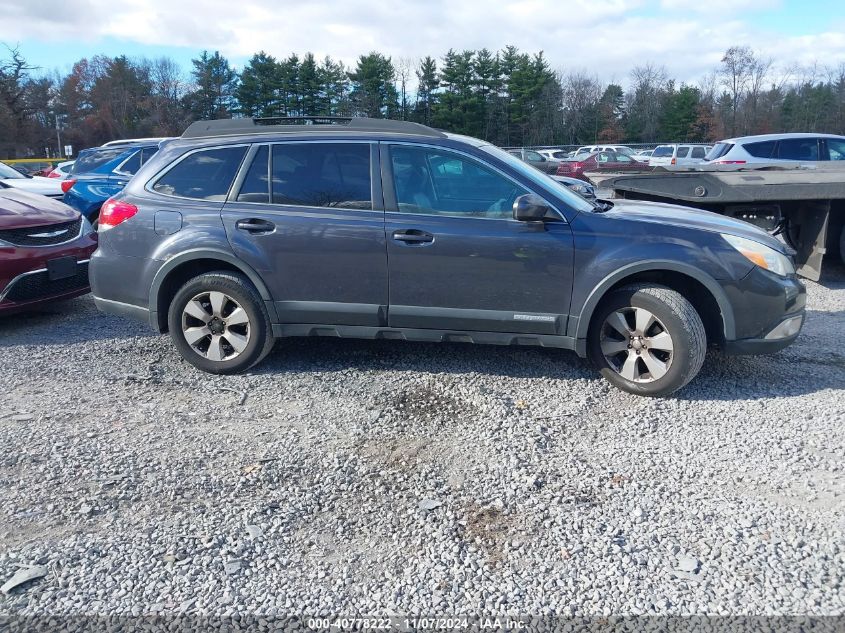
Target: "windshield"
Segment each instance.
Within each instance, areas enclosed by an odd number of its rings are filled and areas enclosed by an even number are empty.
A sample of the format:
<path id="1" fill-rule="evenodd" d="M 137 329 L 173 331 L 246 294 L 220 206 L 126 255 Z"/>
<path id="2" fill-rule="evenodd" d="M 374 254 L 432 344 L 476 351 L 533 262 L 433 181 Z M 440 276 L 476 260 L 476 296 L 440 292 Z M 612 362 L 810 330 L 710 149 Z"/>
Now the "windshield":
<path id="1" fill-rule="evenodd" d="M 674 148 L 673 146 L 658 146 L 654 151 L 651 156 L 657 158 L 662 157 L 669 157 L 673 156 Z"/>
<path id="2" fill-rule="evenodd" d="M 483 145 L 480 149 L 496 157 L 533 182 L 552 190 L 569 206 L 577 211 L 590 212 L 595 208 L 593 204 L 572 191 L 567 187 L 551 178 L 542 172 L 502 150 L 492 145 Z"/>
<path id="3" fill-rule="evenodd" d="M 27 177 L 8 165 L 4 163 L 0 163 L 0 178 L 7 179 L 24 179 Z"/>
<path id="4" fill-rule="evenodd" d="M 715 145 L 708 153 L 705 157 L 705 160 L 715 160 L 725 155 L 733 146 L 733 144 L 729 143 L 720 142 Z"/>
<path id="5" fill-rule="evenodd" d="M 627 147 L 618 147 L 614 150 L 619 154 L 627 156 L 632 156 L 636 153 L 633 150 Z"/>

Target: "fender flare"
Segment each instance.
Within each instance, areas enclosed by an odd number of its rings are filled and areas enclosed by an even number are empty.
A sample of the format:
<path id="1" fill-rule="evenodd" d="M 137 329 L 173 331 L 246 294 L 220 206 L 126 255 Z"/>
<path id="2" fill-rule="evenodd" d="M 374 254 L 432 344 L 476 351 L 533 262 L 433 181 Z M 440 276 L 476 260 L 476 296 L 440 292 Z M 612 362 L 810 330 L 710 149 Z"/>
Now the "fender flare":
<path id="1" fill-rule="evenodd" d="M 260 276 L 255 270 L 240 259 L 225 250 L 212 248 L 198 248 L 186 251 L 166 261 L 155 274 L 151 285 L 149 298 L 150 316 L 150 322 L 156 330 L 160 330 L 158 322 L 158 299 L 161 288 L 171 272 L 183 264 L 198 260 L 218 260 L 232 266 L 244 274 L 253 284 L 267 307 L 272 323 L 277 322 L 277 317 L 271 294 Z"/>
<path id="2" fill-rule="evenodd" d="M 681 273 L 694 279 L 703 285 L 712 295 L 720 309 L 725 340 L 735 340 L 735 321 L 733 308 L 724 290 L 716 280 L 699 269 L 692 266 L 675 261 L 667 260 L 644 260 L 624 266 L 603 278 L 592 290 L 586 300 L 579 314 L 575 334 L 577 352 L 581 355 L 586 355 L 586 340 L 593 313 L 601 300 L 610 288 L 625 278 L 641 272 L 652 271 L 667 271 Z"/>

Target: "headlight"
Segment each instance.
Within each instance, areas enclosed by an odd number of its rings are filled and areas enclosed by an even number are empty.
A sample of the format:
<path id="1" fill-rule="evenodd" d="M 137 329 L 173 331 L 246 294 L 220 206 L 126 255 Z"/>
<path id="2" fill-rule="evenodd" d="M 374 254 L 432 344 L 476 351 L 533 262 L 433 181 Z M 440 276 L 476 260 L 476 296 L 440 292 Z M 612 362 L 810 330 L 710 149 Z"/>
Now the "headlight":
<path id="1" fill-rule="evenodd" d="M 733 235 L 725 234 L 720 235 L 734 248 L 749 260 L 760 267 L 782 276 L 786 276 L 794 274 L 795 270 L 790 259 L 781 253 L 771 248 L 753 240 Z"/>

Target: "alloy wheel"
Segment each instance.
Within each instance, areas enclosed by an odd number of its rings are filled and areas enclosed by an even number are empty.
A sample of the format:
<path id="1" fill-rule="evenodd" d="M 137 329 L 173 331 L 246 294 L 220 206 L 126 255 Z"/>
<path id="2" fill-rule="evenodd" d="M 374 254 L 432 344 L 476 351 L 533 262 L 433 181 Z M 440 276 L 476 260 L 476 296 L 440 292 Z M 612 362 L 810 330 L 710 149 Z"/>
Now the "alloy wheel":
<path id="1" fill-rule="evenodd" d="M 196 295 L 185 305 L 182 315 L 182 334 L 193 350 L 201 356 L 213 361 L 226 361 L 236 358 L 245 350 L 250 340 L 251 330 L 248 314 L 236 300 L 223 292 L 215 291 L 207 291 Z"/>
<path id="2" fill-rule="evenodd" d="M 652 313 L 644 308 L 628 307 L 611 312 L 603 323 L 599 342 L 602 353 L 609 366 L 622 377 L 633 382 L 644 383 L 652 382 L 665 376 L 672 362 L 674 351 L 674 345 L 672 337 L 662 322 Z"/>

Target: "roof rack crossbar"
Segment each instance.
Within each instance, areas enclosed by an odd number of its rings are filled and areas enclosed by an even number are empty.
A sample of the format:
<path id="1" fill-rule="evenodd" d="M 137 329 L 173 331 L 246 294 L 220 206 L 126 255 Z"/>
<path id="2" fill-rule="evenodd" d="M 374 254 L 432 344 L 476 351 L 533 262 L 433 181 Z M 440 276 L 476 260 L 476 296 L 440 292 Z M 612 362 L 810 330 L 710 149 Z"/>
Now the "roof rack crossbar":
<path id="1" fill-rule="evenodd" d="M 440 138 L 445 137 L 445 133 L 418 123 L 403 121 L 357 117 L 329 116 L 293 116 L 289 117 L 271 117 L 207 120 L 194 122 L 182 133 L 182 138 L 196 138 L 276 133 L 286 133 L 316 131 L 315 128 L 328 130 L 340 127 L 345 131 L 356 132 L 382 132 L 401 133 Z"/>

